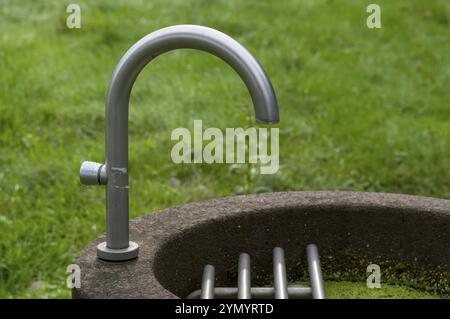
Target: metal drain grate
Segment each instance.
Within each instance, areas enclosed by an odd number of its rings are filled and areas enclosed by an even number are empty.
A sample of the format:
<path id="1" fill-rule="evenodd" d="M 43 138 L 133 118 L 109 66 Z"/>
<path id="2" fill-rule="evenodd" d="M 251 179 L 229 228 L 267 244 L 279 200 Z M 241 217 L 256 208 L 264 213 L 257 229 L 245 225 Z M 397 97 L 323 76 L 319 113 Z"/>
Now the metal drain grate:
<path id="1" fill-rule="evenodd" d="M 290 298 L 301 299 L 309 298 L 318 299 L 325 299 L 325 293 L 319 258 L 318 250 L 316 245 L 312 244 L 306 246 L 310 281 L 311 287 L 299 285 L 292 285 L 288 286 L 287 282 L 285 258 L 283 249 L 279 247 L 274 248 L 273 255 L 274 287 L 251 287 L 250 257 L 247 253 L 242 253 L 239 258 L 238 267 L 238 287 L 215 287 L 215 267 L 207 264 L 204 268 L 201 289 L 195 291 L 188 295 L 187 299 L 229 299 L 233 298 L 244 299 L 249 299 L 253 298 L 262 299 L 267 299 L 271 298 L 280 299 L 286 299 Z"/>

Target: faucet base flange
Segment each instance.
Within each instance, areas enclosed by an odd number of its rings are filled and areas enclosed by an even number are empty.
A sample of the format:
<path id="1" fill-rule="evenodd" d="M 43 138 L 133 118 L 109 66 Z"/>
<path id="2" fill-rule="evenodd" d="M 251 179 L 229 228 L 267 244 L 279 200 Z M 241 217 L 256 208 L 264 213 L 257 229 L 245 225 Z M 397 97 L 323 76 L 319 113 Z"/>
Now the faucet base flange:
<path id="1" fill-rule="evenodd" d="M 118 249 L 112 249 L 107 247 L 106 242 L 100 243 L 97 247 L 97 257 L 102 260 L 114 262 L 115 261 L 125 261 L 133 259 L 138 257 L 139 247 L 137 243 L 130 241 L 128 248 Z"/>

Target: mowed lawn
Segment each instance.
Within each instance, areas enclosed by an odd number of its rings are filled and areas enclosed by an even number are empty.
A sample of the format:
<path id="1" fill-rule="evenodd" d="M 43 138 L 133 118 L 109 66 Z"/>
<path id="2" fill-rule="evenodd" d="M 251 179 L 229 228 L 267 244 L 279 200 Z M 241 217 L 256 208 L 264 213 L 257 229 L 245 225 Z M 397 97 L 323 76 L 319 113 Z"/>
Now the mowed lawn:
<path id="1" fill-rule="evenodd" d="M 105 196 L 103 187 L 80 186 L 78 173 L 81 160 L 104 162 L 104 100 L 113 69 L 124 52 L 136 41 L 151 31 L 174 24 L 201 24 L 221 30 L 244 44 L 259 60 L 271 78 L 279 100 L 280 112 L 280 171 L 275 175 L 259 176 L 250 165 L 232 166 L 221 164 L 175 165 L 169 154 L 175 142 L 170 140 L 172 130 L 178 127 L 192 128 L 194 119 L 202 119 L 204 127 L 246 127 L 253 124 L 253 113 L 249 94 L 239 77 L 222 61 L 205 53 L 181 50 L 158 57 L 139 76 L 132 93 L 129 119 L 131 216 L 135 217 L 161 208 L 203 199 L 255 192 L 309 190 L 349 190 L 405 193 L 450 199 L 450 3 L 445 0 L 377 0 L 382 10 L 382 29 L 368 29 L 366 8 L 370 1 L 342 0 L 234 1 L 166 1 L 26 1 L 0 0 L 0 297 L 71 297 L 66 285 L 66 269 L 84 246 L 105 231 Z M 81 6 L 81 29 L 68 29 L 65 24 L 67 4 L 75 2 Z"/>

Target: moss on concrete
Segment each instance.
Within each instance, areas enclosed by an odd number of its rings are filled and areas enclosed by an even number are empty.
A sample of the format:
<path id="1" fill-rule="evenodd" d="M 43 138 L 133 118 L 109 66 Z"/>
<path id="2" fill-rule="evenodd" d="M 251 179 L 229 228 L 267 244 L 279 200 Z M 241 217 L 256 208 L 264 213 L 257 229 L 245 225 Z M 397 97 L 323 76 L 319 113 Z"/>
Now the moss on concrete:
<path id="1" fill-rule="evenodd" d="M 409 287 L 394 285 L 382 284 L 380 289 L 376 288 L 370 289 L 367 287 L 365 282 L 350 282 L 348 281 L 336 282 L 329 281 L 325 283 L 327 298 L 332 299 L 439 299 L 444 297 L 421 291 L 416 290 Z"/>
<path id="2" fill-rule="evenodd" d="M 361 292 L 358 286 L 360 282 L 367 289 L 365 283 L 368 276 L 366 272 L 367 266 L 371 264 L 376 264 L 380 266 L 382 287 L 387 287 L 386 295 L 399 291 L 399 298 L 402 298 L 402 290 L 408 290 L 422 294 L 429 294 L 444 297 L 450 297 L 450 274 L 426 269 L 416 266 L 412 263 L 402 263 L 383 259 L 369 258 L 353 251 L 346 251 L 343 257 L 339 258 L 332 256 L 322 256 L 321 259 L 322 272 L 325 280 L 330 283 L 331 289 L 340 289 L 338 284 L 334 285 L 337 282 L 351 282 L 355 283 L 352 287 L 356 289 L 355 293 Z M 293 272 L 294 277 L 289 279 L 295 281 L 308 279 L 307 264 L 297 264 Z M 384 295 L 381 290 L 379 294 L 372 292 L 373 296 Z M 367 293 L 368 298 L 372 293 Z M 404 293 L 405 297 L 409 294 Z"/>

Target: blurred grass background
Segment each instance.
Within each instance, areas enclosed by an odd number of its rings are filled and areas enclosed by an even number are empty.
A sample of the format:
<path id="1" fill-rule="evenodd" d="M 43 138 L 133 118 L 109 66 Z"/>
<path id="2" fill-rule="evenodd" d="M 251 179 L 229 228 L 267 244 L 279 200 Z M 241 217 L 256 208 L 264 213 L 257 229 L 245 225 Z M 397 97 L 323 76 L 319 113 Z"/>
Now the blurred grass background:
<path id="1" fill-rule="evenodd" d="M 253 114 L 249 95 L 240 79 L 225 63 L 205 53 L 186 50 L 169 53 L 158 58 L 142 72 L 133 89 L 130 114 L 130 176 L 131 216 L 136 216 L 169 206 L 209 198 L 264 191 L 331 190 L 381 191 L 450 198 L 450 90 L 450 3 L 446 0 L 376 0 L 382 9 L 382 30 L 366 28 L 366 8 L 370 1 L 340 0 L 239 1 L 235 0 L 165 1 L 161 0 L 95 1 L 73 1 L 81 6 L 81 29 L 68 29 L 65 24 L 68 1 L 0 1 L 0 297 L 70 297 L 70 291 L 66 287 L 66 268 L 86 244 L 104 232 L 104 187 L 83 187 L 78 180 L 79 165 L 84 160 L 104 162 L 104 103 L 107 86 L 114 68 L 121 56 L 134 42 L 151 31 L 174 24 L 200 24 L 218 29 L 237 39 L 252 52 L 266 69 L 278 94 L 280 109 L 280 171 L 272 176 L 254 175 L 249 165 L 231 168 L 226 165 L 174 165 L 170 159 L 171 131 L 178 126 L 192 128 L 194 119 L 202 119 L 205 127 L 245 127 L 251 124 Z"/>

